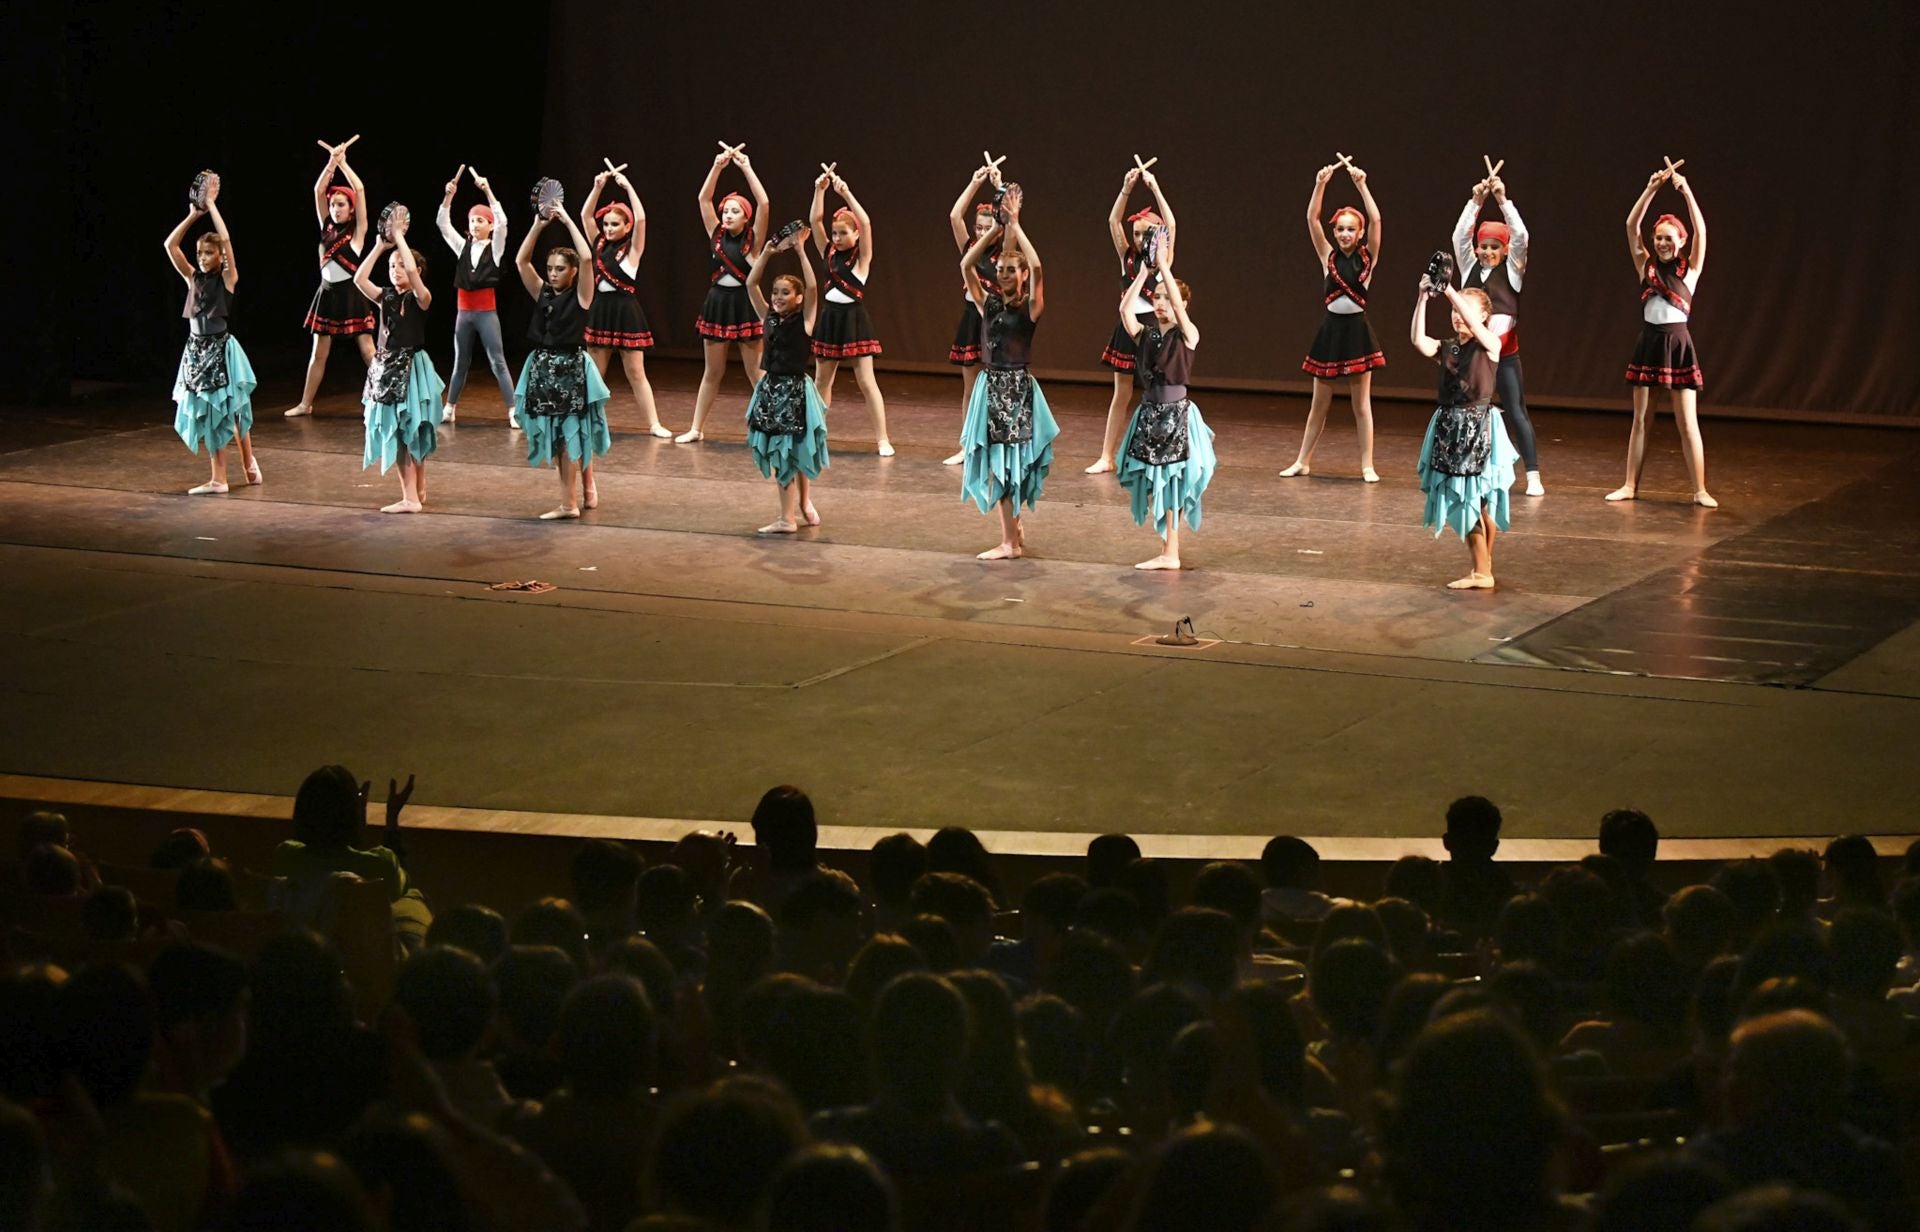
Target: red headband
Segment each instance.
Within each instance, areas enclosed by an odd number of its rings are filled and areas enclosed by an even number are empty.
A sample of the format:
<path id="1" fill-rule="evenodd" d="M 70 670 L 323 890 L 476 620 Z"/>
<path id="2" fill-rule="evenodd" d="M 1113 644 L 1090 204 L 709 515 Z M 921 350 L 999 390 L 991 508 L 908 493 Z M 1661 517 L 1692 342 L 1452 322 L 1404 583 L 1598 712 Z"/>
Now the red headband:
<path id="1" fill-rule="evenodd" d="M 610 212 L 617 211 L 624 215 L 629 229 L 634 225 L 633 214 L 630 208 L 623 202 L 613 202 L 595 212 L 594 218 L 598 219 Z"/>
<path id="2" fill-rule="evenodd" d="M 1329 217 L 1328 222 L 1330 226 L 1337 224 L 1339 218 L 1343 215 L 1352 215 L 1363 234 L 1367 223 L 1360 211 L 1350 206 L 1337 208 Z"/>
<path id="3" fill-rule="evenodd" d="M 485 204 L 474 204 L 468 211 L 469 217 L 476 215 L 480 216 L 490 223 L 495 222 L 495 216 L 491 207 Z"/>
<path id="4" fill-rule="evenodd" d="M 326 195 L 329 199 L 336 194 L 344 196 L 349 200 L 350 204 L 357 204 L 357 197 L 355 192 L 351 187 L 343 185 L 333 185 L 326 190 Z"/>
<path id="5" fill-rule="evenodd" d="M 1683 245 L 1688 241 L 1688 231 L 1686 225 L 1676 215 L 1669 213 L 1662 215 L 1655 220 L 1654 227 L 1656 231 L 1663 224 L 1672 224 L 1678 233 L 1678 244 Z"/>
<path id="6" fill-rule="evenodd" d="M 975 214 L 992 214 L 996 213 L 996 207 L 990 203 L 983 202 L 975 204 Z"/>
<path id="7" fill-rule="evenodd" d="M 740 204 L 747 223 L 751 222 L 753 215 L 753 206 L 749 199 L 736 192 L 728 194 L 721 199 L 719 206 L 723 207 L 729 201 L 736 201 Z"/>
<path id="8" fill-rule="evenodd" d="M 1157 226 L 1165 224 L 1163 220 L 1152 208 L 1144 208 L 1127 217 L 1128 224 L 1144 219 Z"/>
<path id="9" fill-rule="evenodd" d="M 853 213 L 850 208 L 844 206 L 835 210 L 831 218 L 835 221 L 845 219 L 856 232 L 860 229 L 857 217 Z"/>
<path id="10" fill-rule="evenodd" d="M 1511 227 L 1501 222 L 1487 221 L 1480 224 L 1475 233 L 1476 246 L 1481 240 L 1491 237 L 1504 246 L 1510 245 L 1511 237 Z"/>

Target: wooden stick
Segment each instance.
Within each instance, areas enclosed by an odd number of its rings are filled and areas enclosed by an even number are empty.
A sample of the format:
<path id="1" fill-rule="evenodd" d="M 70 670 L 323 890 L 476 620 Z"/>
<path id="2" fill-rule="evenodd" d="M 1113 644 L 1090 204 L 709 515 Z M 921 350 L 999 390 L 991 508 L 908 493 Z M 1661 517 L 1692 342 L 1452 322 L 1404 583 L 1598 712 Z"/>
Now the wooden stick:
<path id="1" fill-rule="evenodd" d="M 1143 163 L 1138 155 L 1134 154 L 1132 157 L 1137 169 L 1143 173 L 1158 161 L 1157 156 L 1151 157 Z"/>
<path id="2" fill-rule="evenodd" d="M 1683 158 L 1676 162 L 1667 156 L 1663 155 L 1663 160 L 1666 164 L 1666 169 L 1669 177 L 1676 173 L 1681 166 L 1687 161 Z"/>
<path id="3" fill-rule="evenodd" d="M 831 164 L 825 162 L 819 163 L 823 172 L 830 177 L 836 174 L 837 165 L 837 161 Z"/>
<path id="4" fill-rule="evenodd" d="M 461 176 L 466 172 L 467 168 L 465 164 L 461 164 L 459 168 L 456 171 L 455 176 L 451 178 L 457 183 Z"/>
<path id="5" fill-rule="evenodd" d="M 1491 168 L 1489 178 L 1496 177 L 1501 169 L 1504 165 L 1504 158 L 1495 163 Z"/>
<path id="6" fill-rule="evenodd" d="M 360 135 L 356 134 L 342 144 L 340 148 L 342 152 L 360 139 Z"/>
<path id="7" fill-rule="evenodd" d="M 1483 160 L 1487 173 L 1487 178 L 1491 179 L 1494 174 L 1494 167 L 1490 156 L 1483 154 Z"/>
<path id="8" fill-rule="evenodd" d="M 1339 162 L 1349 170 L 1353 170 L 1353 165 L 1350 158 L 1343 153 L 1336 151 L 1336 155 Z"/>

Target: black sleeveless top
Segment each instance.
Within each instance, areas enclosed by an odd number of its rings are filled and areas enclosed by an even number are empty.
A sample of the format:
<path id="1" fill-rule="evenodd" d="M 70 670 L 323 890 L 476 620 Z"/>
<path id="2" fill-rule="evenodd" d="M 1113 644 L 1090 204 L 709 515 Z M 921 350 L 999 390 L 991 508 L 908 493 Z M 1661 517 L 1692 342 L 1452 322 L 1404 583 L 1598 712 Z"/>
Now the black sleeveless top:
<path id="1" fill-rule="evenodd" d="M 499 283 L 500 271 L 494 256 L 492 240 L 478 241 L 469 238 L 457 261 L 453 284 L 458 290 L 471 291 L 493 287 Z M 473 246 L 477 243 L 481 245 L 481 255 L 477 265 L 472 260 Z"/>
<path id="2" fill-rule="evenodd" d="M 1163 332 L 1156 321 L 1143 328 L 1137 340 L 1135 379 L 1139 387 L 1150 392 L 1172 386 L 1184 387 L 1189 383 L 1193 353 L 1177 323 L 1173 329 Z"/>
<path id="3" fill-rule="evenodd" d="M 403 293 L 389 287 L 384 289 L 378 303 L 379 315 L 378 350 L 389 351 L 402 348 L 417 349 L 426 345 L 425 310 L 420 307 L 414 293 L 410 291 Z"/>
<path id="4" fill-rule="evenodd" d="M 1372 262 L 1370 252 L 1364 244 L 1359 244 L 1352 255 L 1344 254 L 1335 246 L 1330 250 L 1323 288 L 1324 302 L 1329 305 L 1344 294 L 1364 310 L 1366 306 L 1368 289 L 1366 281 L 1371 272 Z"/>
<path id="5" fill-rule="evenodd" d="M 1508 260 L 1504 260 L 1487 272 L 1477 262 L 1463 273 L 1462 286 L 1467 289 L 1480 289 L 1489 296 L 1492 314 L 1503 314 L 1517 319 L 1519 293 L 1512 285 L 1508 272 Z M 1483 281 L 1481 276 L 1484 270 L 1486 275 Z"/>
<path id="6" fill-rule="evenodd" d="M 578 303 L 577 284 L 558 292 L 548 283 L 542 286 L 528 330 L 528 338 L 537 348 L 566 350 L 580 347 L 583 343 L 588 311 Z"/>
<path id="7" fill-rule="evenodd" d="M 763 371 L 769 375 L 805 375 L 811 356 L 810 338 L 806 328 L 804 308 L 785 315 L 770 310 L 765 317 L 762 355 Z"/>
<path id="8" fill-rule="evenodd" d="M 1438 405 L 1445 407 L 1484 407 L 1491 403 L 1496 387 L 1497 359 L 1485 351 L 1476 337 L 1464 343 L 1454 340 L 1443 341 L 1435 358 L 1441 369 L 1437 395 Z"/>
<path id="9" fill-rule="evenodd" d="M 611 285 L 612 293 L 632 295 L 637 294 L 637 281 L 628 275 L 621 264 L 623 258 L 622 249 L 630 250 L 630 239 L 614 244 L 603 235 L 596 243 L 593 256 L 594 277 Z M 598 291 L 606 292 L 607 288 L 599 286 Z"/>
<path id="10" fill-rule="evenodd" d="M 832 247 L 828 248 L 826 263 L 829 284 L 857 302 L 863 299 L 865 283 L 858 276 L 855 269 L 859 254 L 857 246 L 843 250 Z"/>
<path id="11" fill-rule="evenodd" d="M 995 369 L 1024 369 L 1030 364 L 1032 338 L 1037 324 L 1028 314 L 1028 304 L 1009 307 L 1000 294 L 995 292 L 988 296 L 983 316 L 983 347 L 988 367 Z"/>
<path id="12" fill-rule="evenodd" d="M 716 227 L 712 237 L 710 249 L 710 283 L 718 283 L 721 277 L 730 274 L 744 284 L 747 280 L 752 262 L 749 246 L 752 240 L 751 224 L 747 224 L 737 235 L 727 232 L 723 226 Z"/>
<path id="13" fill-rule="evenodd" d="M 1690 268 L 1686 257 L 1679 256 L 1669 262 L 1661 262 L 1650 256 L 1644 270 L 1640 299 L 1643 303 L 1657 295 L 1665 298 L 1682 313 L 1690 315 L 1694 295 L 1684 280 Z"/>
<path id="14" fill-rule="evenodd" d="M 231 310 L 231 293 L 225 285 L 222 272 L 218 270 L 208 273 L 196 269 L 191 276 L 191 282 L 182 316 L 190 322 L 190 334 L 197 336 L 217 336 L 228 332 L 228 320 Z"/>
<path id="15" fill-rule="evenodd" d="M 346 225 L 337 227 L 330 221 L 322 223 L 318 262 L 322 270 L 331 261 L 336 261 L 350 272 L 357 272 L 361 260 L 353 248 L 354 226 L 350 219 Z"/>

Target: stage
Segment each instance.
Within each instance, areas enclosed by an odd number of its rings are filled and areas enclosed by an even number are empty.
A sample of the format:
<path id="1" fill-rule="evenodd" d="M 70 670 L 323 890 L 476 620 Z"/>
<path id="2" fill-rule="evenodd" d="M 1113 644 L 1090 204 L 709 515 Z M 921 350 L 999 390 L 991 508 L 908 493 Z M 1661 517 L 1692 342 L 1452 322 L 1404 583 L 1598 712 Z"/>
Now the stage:
<path id="1" fill-rule="evenodd" d="M 1278 479 L 1298 444 L 1303 398 L 1199 391 L 1223 463 L 1178 575 L 1134 571 L 1157 547 L 1110 476 L 1088 477 L 1108 390 L 1050 384 L 1063 435 L 1023 561 L 981 564 L 996 525 L 958 499 L 956 378 L 882 373 L 898 457 L 882 460 L 850 374 L 837 389 L 831 466 L 816 493 L 824 525 L 787 538 L 756 537 L 777 507 L 742 446 L 744 383 L 735 369 L 700 446 L 650 439 L 616 374 L 613 453 L 597 466 L 601 507 L 574 524 L 536 521 L 558 495 L 551 471 L 530 471 L 490 384 L 473 383 L 428 470 L 428 513 L 384 517 L 398 481 L 360 470 L 361 430 L 344 350 L 316 418 L 283 420 L 294 390 L 270 385 L 255 401 L 264 485 L 213 498 L 183 495 L 207 473 L 174 436 L 165 390 L 105 391 L 61 412 L 9 411 L 0 420 L 0 550 L 11 592 L 0 613 L 5 696 L 0 772 L 18 776 L 287 797 L 312 765 L 339 760 L 375 782 L 417 772 L 416 804 L 547 832 L 649 833 L 657 821 L 742 824 L 768 784 L 801 783 L 832 826 L 923 829 L 956 823 L 1066 849 L 1105 829 L 1184 837 L 1189 849 L 1245 855 L 1275 831 L 1357 840 L 1432 837 L 1449 797 L 1479 791 L 1499 802 L 1515 839 L 1584 839 L 1608 807 L 1644 807 L 1668 836 L 1719 839 L 1911 831 L 1920 785 L 1920 505 L 1911 486 L 1920 433 L 1705 419 L 1713 512 L 1690 505 L 1671 420 L 1656 424 L 1641 501 L 1604 503 L 1620 480 L 1628 421 L 1620 414 L 1537 411 L 1547 497 L 1514 497 L 1513 531 L 1497 541 L 1498 592 L 1447 592 L 1467 552 L 1422 530 L 1413 466 L 1429 407 L 1377 404 L 1379 485 L 1361 484 L 1345 399 L 1337 401 L 1311 479 Z M 686 427 L 697 367 L 652 364 L 664 422 Z M 1189 650 L 1151 643 L 1187 614 L 1205 642 Z M 491 582 L 552 581 L 545 596 L 489 591 Z"/>

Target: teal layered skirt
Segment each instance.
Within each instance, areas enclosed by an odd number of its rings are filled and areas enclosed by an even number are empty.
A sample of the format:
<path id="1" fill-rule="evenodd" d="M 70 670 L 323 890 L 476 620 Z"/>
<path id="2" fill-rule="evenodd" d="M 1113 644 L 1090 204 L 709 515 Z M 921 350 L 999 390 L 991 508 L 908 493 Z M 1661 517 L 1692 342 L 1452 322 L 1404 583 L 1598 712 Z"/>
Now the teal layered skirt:
<path id="1" fill-rule="evenodd" d="M 612 447 L 605 409 L 610 399 L 610 390 L 583 349 L 539 349 L 529 353 L 514 394 L 526 440 L 528 465 L 539 467 L 554 463 L 559 455 L 586 465 Z"/>
<path id="2" fill-rule="evenodd" d="M 1515 481 L 1515 466 L 1520 457 L 1506 430 L 1499 408 L 1490 408 L 1493 440 L 1486 463 L 1479 475 L 1453 475 L 1435 469 L 1431 463 L 1436 428 L 1446 408 L 1436 408 L 1423 441 L 1417 465 L 1421 489 L 1426 495 L 1423 526 L 1432 528 L 1436 538 L 1447 528 L 1452 528 L 1464 540 L 1479 524 L 1484 506 L 1491 515 L 1494 527 L 1502 532 L 1509 528 L 1509 489 Z"/>
<path id="3" fill-rule="evenodd" d="M 985 513 L 1005 499 L 1031 510 L 1040 497 L 1053 455 L 1052 443 L 1060 432 L 1039 383 L 1021 369 L 1016 374 L 1027 379 L 1011 388 L 1003 370 L 988 369 L 976 380 L 962 428 L 961 445 L 964 453 L 962 495 Z"/>
<path id="4" fill-rule="evenodd" d="M 426 460 L 437 448 L 437 428 L 442 419 L 444 386 L 425 349 L 418 349 L 407 359 L 404 382 L 370 370 L 367 392 L 363 396 L 365 434 L 363 469 L 378 464 L 382 474 L 392 467 L 402 449 L 416 462 Z M 375 400 L 396 393 L 400 396 L 394 401 Z M 378 368 L 386 357 L 376 355 L 374 367 Z"/>
<path id="5" fill-rule="evenodd" d="M 1202 520 L 1202 499 L 1216 468 L 1212 429 L 1206 424 L 1197 406 L 1189 400 L 1183 400 L 1185 411 L 1186 456 L 1182 460 L 1150 463 L 1135 455 L 1135 435 L 1148 404 L 1136 406 L 1119 448 L 1115 479 L 1130 495 L 1132 516 L 1137 524 L 1145 525 L 1150 517 L 1155 530 L 1164 537 L 1168 532 L 1170 518 L 1184 517 L 1190 528 L 1198 530 Z M 1156 450 L 1144 447 L 1140 452 L 1153 456 Z"/>
<path id="6" fill-rule="evenodd" d="M 797 474 L 814 481 L 829 464 L 825 407 L 812 380 L 804 374 L 767 374 L 757 384 L 747 410 L 747 442 L 754 461 L 763 476 L 775 479 L 783 488 L 792 483 Z"/>
<path id="7" fill-rule="evenodd" d="M 230 333 L 214 337 L 191 336 L 182 357 L 172 396 L 177 405 L 174 429 L 193 453 L 212 453 L 233 444 L 239 437 L 249 435 L 253 421 L 251 395 L 257 384 L 256 375 L 244 351 Z"/>

